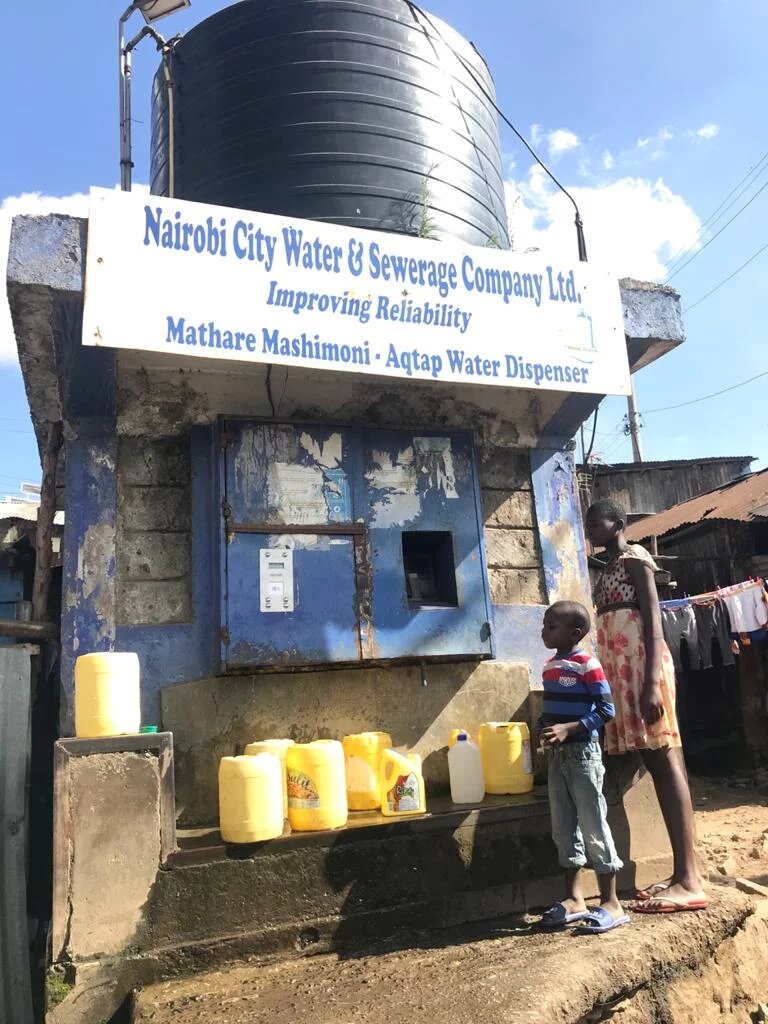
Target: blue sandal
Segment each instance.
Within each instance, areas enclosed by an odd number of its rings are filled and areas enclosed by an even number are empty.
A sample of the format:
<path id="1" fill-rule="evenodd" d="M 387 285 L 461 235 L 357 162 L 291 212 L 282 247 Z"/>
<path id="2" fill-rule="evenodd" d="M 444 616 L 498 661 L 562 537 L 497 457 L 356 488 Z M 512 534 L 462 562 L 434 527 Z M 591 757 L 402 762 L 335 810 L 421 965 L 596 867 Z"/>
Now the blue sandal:
<path id="1" fill-rule="evenodd" d="M 608 911 L 601 907 L 596 907 L 584 916 L 585 923 L 575 930 L 575 934 L 583 935 L 590 934 L 601 934 L 609 931 L 621 926 L 630 924 L 630 919 L 628 915 L 624 915 L 618 918 L 614 918 Z"/>
<path id="2" fill-rule="evenodd" d="M 564 927 L 569 924 L 587 919 L 589 915 L 589 911 L 584 911 L 573 913 L 568 913 L 562 903 L 559 902 L 552 905 L 542 916 L 539 922 L 540 927 L 546 930 L 553 930 Z"/>

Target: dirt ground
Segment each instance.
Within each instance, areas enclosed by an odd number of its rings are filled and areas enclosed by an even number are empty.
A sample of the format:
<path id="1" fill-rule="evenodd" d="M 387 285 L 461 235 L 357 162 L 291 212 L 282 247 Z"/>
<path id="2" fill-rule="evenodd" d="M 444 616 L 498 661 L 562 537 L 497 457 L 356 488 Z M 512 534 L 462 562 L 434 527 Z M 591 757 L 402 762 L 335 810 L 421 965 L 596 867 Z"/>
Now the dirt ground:
<path id="1" fill-rule="evenodd" d="M 697 843 L 701 858 L 706 858 L 713 882 L 723 877 L 722 867 L 725 875 L 748 879 L 768 888 L 768 789 L 756 790 L 745 780 L 731 780 L 727 783 L 698 778 L 690 781 L 696 816 Z"/>
<path id="2" fill-rule="evenodd" d="M 418 936 L 408 947 L 354 958 L 320 956 L 265 965 L 242 965 L 188 979 L 155 985 L 136 997 L 134 1024 L 333 1024 L 421 1024 L 430 1020 L 461 1024 L 581 1024 L 612 1019 L 622 1024 L 749 1024 L 768 997 L 768 899 L 743 894 L 733 885 L 733 876 L 768 886 L 768 791 L 696 779 L 692 783 L 700 853 L 711 877 L 722 884 L 708 883 L 711 900 L 707 913 L 653 917 L 632 914 L 632 925 L 603 936 L 546 935 L 535 929 L 534 918 L 494 921 L 452 932 Z"/>

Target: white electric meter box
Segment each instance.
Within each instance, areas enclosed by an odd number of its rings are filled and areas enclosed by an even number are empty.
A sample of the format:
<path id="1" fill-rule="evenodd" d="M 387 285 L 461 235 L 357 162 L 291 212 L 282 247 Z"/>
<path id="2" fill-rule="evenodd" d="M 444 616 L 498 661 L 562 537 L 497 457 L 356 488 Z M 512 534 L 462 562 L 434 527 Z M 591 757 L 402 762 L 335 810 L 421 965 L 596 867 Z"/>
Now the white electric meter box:
<path id="1" fill-rule="evenodd" d="M 260 611 L 266 613 L 287 613 L 294 612 L 293 550 L 268 548 L 261 551 L 260 566 Z"/>

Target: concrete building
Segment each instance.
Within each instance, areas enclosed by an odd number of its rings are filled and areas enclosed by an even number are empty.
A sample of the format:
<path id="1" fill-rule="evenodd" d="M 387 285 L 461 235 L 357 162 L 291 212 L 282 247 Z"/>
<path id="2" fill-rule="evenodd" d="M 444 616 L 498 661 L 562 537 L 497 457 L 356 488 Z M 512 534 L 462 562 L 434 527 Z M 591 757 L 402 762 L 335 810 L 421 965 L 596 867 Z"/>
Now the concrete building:
<path id="1" fill-rule="evenodd" d="M 379 229 L 379 245 L 405 246 L 397 231 L 419 235 L 433 218 L 451 246 L 411 239 L 407 256 L 417 268 L 427 251 L 496 268 L 469 281 L 470 298 L 511 272 L 490 243 L 506 231 L 497 126 L 490 74 L 473 47 L 451 34 L 475 68 L 465 90 L 474 115 L 444 82 L 441 40 L 400 5 L 385 19 L 382 4 L 359 4 L 321 12 L 343 36 L 337 46 L 312 5 L 237 5 L 216 15 L 178 43 L 173 76 L 156 79 L 155 185 L 185 201 L 93 195 L 90 221 L 57 216 L 14 219 L 8 266 L 8 293 L 32 418 L 43 448 L 51 424 L 64 424 L 57 493 L 65 513 L 61 634 L 62 736 L 72 736 L 73 664 L 83 652 L 129 650 L 141 659 L 143 722 L 161 727 L 160 736 L 60 741 L 57 748 L 53 958 L 77 985 L 56 1020 L 101 1020 L 136 983 L 248 954 L 359 945 L 407 929 L 454 924 L 523 909 L 550 899 L 556 868 L 545 795 L 489 798 L 478 807 L 453 807 L 447 797 L 446 737 L 456 725 L 475 733 L 485 720 L 535 722 L 543 609 L 557 599 L 591 600 L 571 440 L 603 396 L 586 387 L 587 366 L 604 367 L 604 393 L 684 340 L 679 297 L 672 289 L 629 280 L 618 286 L 569 253 L 560 275 L 542 260 L 537 298 L 531 274 L 515 272 L 532 317 L 514 334 L 516 311 L 500 303 L 479 311 L 476 358 L 492 375 L 494 346 L 524 348 L 530 355 L 507 354 L 516 387 L 459 376 L 374 375 L 360 340 L 360 362 L 342 372 L 284 358 L 237 360 L 210 353 L 220 328 L 165 311 L 148 327 L 147 308 L 204 299 L 260 309 L 248 261 L 223 263 L 222 228 L 235 202 L 230 183 L 281 207 L 241 219 L 257 248 L 256 217 L 313 217 L 317 233 Z M 336 738 L 362 730 L 387 730 L 396 746 L 422 755 L 430 815 L 406 822 L 356 817 L 344 831 L 286 836 L 239 852 L 226 847 L 217 832 L 217 760 L 262 737 Z M 647 783 L 631 788 L 638 764 L 616 758 L 607 790 L 629 884 L 646 879 L 664 832 Z M 270 123 L 240 139 L 238 117 L 218 117 L 211 91 L 227 81 L 238 108 Z M 110 205 L 147 221 L 141 232 L 124 234 L 95 211 Z M 240 166 L 206 167 L 207 129 Z M 538 363 L 538 344 L 567 350 L 568 369 Z M 296 85 L 297 45 L 311 47 L 302 73 L 316 75 L 303 97 Z M 410 289 L 393 282 L 386 300 L 407 306 Z M 207 220 L 178 238 L 175 225 L 199 212 Z M 90 314 L 98 294 L 113 337 Z M 225 54 L 233 75 L 204 78 Z M 405 202 L 412 216 L 401 229 L 390 208 Z M 130 269 L 121 274 L 130 236 L 136 245 Z M 446 169 L 434 173 L 430 155 L 441 151 Z M 551 297 L 541 305 L 541 280 L 549 274 Z M 603 312 L 610 329 L 601 334 L 591 315 Z M 376 94 L 369 79 L 389 63 Z M 400 324 L 405 348 L 420 340 Z M 320 153 L 321 174 L 303 180 Z M 293 229 L 280 223 L 274 237 L 287 239 Z M 279 20 L 280 60 L 271 44 Z M 285 102 L 272 101 L 280 80 Z M 576 289 L 579 273 L 592 291 Z"/>
<path id="2" fill-rule="evenodd" d="M 446 737 L 457 723 L 473 732 L 484 720 L 532 720 L 530 696 L 543 660 L 539 628 L 546 604 L 565 597 L 589 601 L 588 573 L 570 439 L 601 396 L 380 380 L 312 371 L 270 374 L 270 368 L 83 347 L 80 341 L 87 224 L 75 218 L 15 218 L 9 259 L 8 290 L 33 421 L 41 437 L 50 422 L 64 421 L 62 506 L 66 511 L 63 563 L 62 684 L 65 700 L 61 734 L 70 736 L 74 661 L 81 652 L 116 649 L 137 651 L 142 663 L 143 719 L 173 733 L 179 825 L 216 824 L 216 761 L 255 738 L 281 734 L 303 741 L 386 727 L 396 744 L 421 753 L 434 812 L 447 782 Z M 54 958 L 82 964 L 100 963 L 107 931 L 110 954 L 171 944 L 218 945 L 229 931 L 244 932 L 262 949 L 286 864 L 312 863 L 300 837 L 264 852 L 253 862 L 266 918 L 250 909 L 241 923 L 217 911 L 193 937 L 187 915 L 210 886 L 242 885 L 226 877 L 243 871 L 193 838 L 177 866 L 204 860 L 217 879 L 198 872 L 191 890 L 158 869 L 160 847 L 131 846 L 131 864 L 148 857 L 147 888 L 130 887 L 124 925 L 115 929 L 113 911 L 100 923 L 64 882 L 54 914 L 77 925 L 58 935 Z M 530 862 L 530 850 L 547 841 L 547 802 L 538 796 L 522 809 L 515 800 L 470 819 L 447 806 L 436 815 L 451 850 L 462 829 L 481 829 L 491 857 L 457 888 L 434 893 L 445 922 L 531 904 L 539 877 L 557 873 L 542 851 Z M 237 501 L 264 502 L 258 512 L 284 545 L 286 519 L 301 519 L 298 501 L 317 511 L 311 547 L 301 532 L 291 548 L 295 560 L 324 551 L 331 569 L 305 583 L 311 599 L 301 634 L 257 629 L 257 616 L 222 613 L 222 578 L 232 587 L 249 587 L 247 570 L 229 557 L 245 537 Z M 447 525 L 465 547 L 469 566 L 457 559 L 456 585 L 472 597 L 460 616 L 449 593 L 435 595 L 429 552 L 414 550 L 411 580 L 403 576 L 409 524 L 419 521 L 441 542 L 443 495 L 451 488 L 458 494 Z M 677 295 L 624 285 L 621 298 L 632 311 L 630 344 L 648 353 L 684 340 Z M 349 903 L 323 900 L 321 884 L 294 901 L 281 895 L 283 936 L 334 919 L 334 941 L 361 934 L 349 925 Z M 631 830 L 618 781 L 613 800 L 633 868 L 657 852 L 658 818 L 643 786 L 637 790 L 644 826 Z M 79 869 L 103 875 L 104 828 L 79 833 Z M 409 587 L 413 606 L 423 586 L 440 627 L 414 626 L 393 589 Z M 332 502 L 358 501 L 364 523 L 338 546 Z M 533 830 L 521 848 L 519 867 L 510 869 L 507 844 L 519 831 L 522 813 Z M 386 898 L 371 919 L 370 897 L 361 897 L 354 921 L 380 927 Z M 160 768 L 136 784 L 157 807 Z M 333 475 L 340 451 L 354 494 L 346 496 Z M 332 836 L 317 851 L 323 864 L 340 841 Z M 244 590 L 238 607 L 252 610 L 259 593 Z M 123 793 L 124 772 L 145 771 L 132 761 L 115 770 Z M 397 832 L 382 823 L 379 845 L 397 841 Z M 639 312 L 644 301 L 650 304 L 646 325 Z M 364 848 L 354 843 L 346 849 L 357 858 Z M 125 967 L 128 988 L 138 977 Z M 114 791 L 99 806 L 114 806 Z M 433 831 L 423 839 L 435 851 Z"/>
<path id="3" fill-rule="evenodd" d="M 62 687 L 67 700 L 61 730 L 71 734 L 72 668 L 78 652 L 129 649 L 141 656 L 143 720 L 174 731 L 183 820 L 197 825 L 217 818 L 210 760 L 265 732 L 307 739 L 387 726 L 425 758 L 429 783 L 445 786 L 444 735 L 460 719 L 467 728 L 522 710 L 541 661 L 539 630 L 543 606 L 561 598 L 589 599 L 584 543 L 570 440 L 601 396 L 409 382 L 372 382 L 362 375 L 285 371 L 257 365 L 238 366 L 171 355 L 89 349 L 80 344 L 86 223 L 54 216 L 14 220 L 7 285 L 35 429 L 59 419 L 65 423 L 63 503 L 65 510 Z M 295 560 L 326 552 L 320 577 L 307 576 L 307 619 L 290 638 L 268 619 L 260 633 L 246 591 L 222 611 L 222 584 L 248 588 L 236 547 L 247 544 L 248 517 L 281 538 L 292 534 Z M 458 610 L 449 606 L 419 617 L 403 606 L 405 556 L 419 572 L 430 552 L 404 552 L 410 522 L 439 540 L 447 521 L 458 537 L 458 584 L 473 596 Z M 683 339 L 678 296 L 627 285 L 621 292 L 635 332 L 627 341 L 648 354 Z M 362 512 L 346 544 L 328 503 L 331 494 Z M 335 492 L 331 465 L 347 468 L 354 497 Z M 448 505 L 433 500 L 447 488 L 465 496 Z M 302 535 L 293 528 L 303 519 L 317 525 Z M 330 604 L 328 579 L 339 593 L 337 609 Z M 649 302 L 648 323 L 643 327 L 639 308 Z M 371 561 L 370 530 L 380 545 Z M 319 635 L 332 623 L 334 636 Z"/>

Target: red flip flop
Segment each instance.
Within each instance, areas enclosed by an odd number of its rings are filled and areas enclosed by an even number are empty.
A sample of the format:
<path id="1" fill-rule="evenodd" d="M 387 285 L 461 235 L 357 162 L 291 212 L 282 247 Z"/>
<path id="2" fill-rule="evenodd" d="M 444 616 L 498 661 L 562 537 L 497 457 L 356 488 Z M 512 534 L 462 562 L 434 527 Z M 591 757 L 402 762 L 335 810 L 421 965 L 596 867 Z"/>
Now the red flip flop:
<path id="1" fill-rule="evenodd" d="M 707 909 L 709 900 L 684 900 L 671 897 L 660 896 L 651 898 L 638 906 L 633 908 L 636 913 L 655 914 L 667 914 L 691 911 L 698 911 Z"/>

